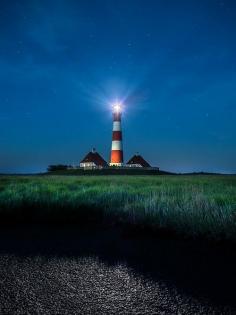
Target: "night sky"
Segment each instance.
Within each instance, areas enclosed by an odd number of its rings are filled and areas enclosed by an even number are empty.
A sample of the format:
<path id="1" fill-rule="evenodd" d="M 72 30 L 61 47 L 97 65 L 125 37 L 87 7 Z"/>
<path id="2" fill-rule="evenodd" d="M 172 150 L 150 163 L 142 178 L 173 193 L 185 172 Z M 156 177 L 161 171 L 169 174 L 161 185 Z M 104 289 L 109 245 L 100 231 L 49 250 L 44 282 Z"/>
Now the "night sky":
<path id="1" fill-rule="evenodd" d="M 236 1 L 200 0 L 193 1 L 163 0 L 50 0 L 0 0 L 0 172 L 31 172 L 44 171 L 49 164 L 78 164 L 85 154 L 94 147 L 108 161 L 110 153 L 112 128 L 111 103 L 116 99 L 124 101 L 125 106 L 123 116 L 124 156 L 126 161 L 137 151 L 153 165 L 165 170 L 181 172 L 202 171 L 236 173 Z"/>

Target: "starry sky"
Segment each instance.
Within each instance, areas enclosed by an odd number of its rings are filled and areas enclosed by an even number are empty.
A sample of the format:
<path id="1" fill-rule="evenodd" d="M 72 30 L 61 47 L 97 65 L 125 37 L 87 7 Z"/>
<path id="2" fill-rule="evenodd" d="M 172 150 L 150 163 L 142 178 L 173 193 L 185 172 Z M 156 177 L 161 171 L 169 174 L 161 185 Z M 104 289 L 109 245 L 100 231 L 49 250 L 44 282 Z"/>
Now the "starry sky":
<path id="1" fill-rule="evenodd" d="M 122 119 L 125 161 L 138 151 L 150 163 L 164 170 L 180 172 L 202 171 L 236 173 L 236 1 L 230 0 L 96 0 L 0 0 L 0 172 L 43 172 L 49 164 L 63 163 L 76 165 L 93 146 L 108 161 L 110 152 L 112 128 L 111 103 L 117 99 L 124 102 L 124 111 Z"/>

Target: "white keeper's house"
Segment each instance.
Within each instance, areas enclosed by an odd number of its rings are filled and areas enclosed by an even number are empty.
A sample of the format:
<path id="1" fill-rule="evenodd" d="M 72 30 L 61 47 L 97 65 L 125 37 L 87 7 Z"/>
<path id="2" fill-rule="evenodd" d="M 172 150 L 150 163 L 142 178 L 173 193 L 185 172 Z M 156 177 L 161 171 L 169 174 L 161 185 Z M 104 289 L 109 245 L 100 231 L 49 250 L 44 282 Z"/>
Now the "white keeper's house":
<path id="1" fill-rule="evenodd" d="M 86 169 L 101 169 L 108 166 L 107 162 L 103 159 L 99 153 L 94 149 L 92 151 L 88 153 L 80 163 L 80 167 Z"/>

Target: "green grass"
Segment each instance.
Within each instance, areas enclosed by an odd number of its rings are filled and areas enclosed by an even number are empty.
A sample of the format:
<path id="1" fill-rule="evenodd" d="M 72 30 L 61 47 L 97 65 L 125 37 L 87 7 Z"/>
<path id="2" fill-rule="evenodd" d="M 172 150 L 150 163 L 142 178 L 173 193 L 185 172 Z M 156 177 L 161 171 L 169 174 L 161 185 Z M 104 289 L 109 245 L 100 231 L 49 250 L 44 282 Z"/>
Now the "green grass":
<path id="1" fill-rule="evenodd" d="M 0 176 L 0 221 L 4 222 L 4 220 L 25 222 L 26 221 L 78 222 L 82 223 L 86 221 L 122 223 L 148 227 L 152 229 L 163 229 L 170 230 L 183 235 L 194 237 L 202 236 L 207 238 L 236 240 L 236 176 L 216 176 L 211 175 L 207 176 L 28 176 Z"/>

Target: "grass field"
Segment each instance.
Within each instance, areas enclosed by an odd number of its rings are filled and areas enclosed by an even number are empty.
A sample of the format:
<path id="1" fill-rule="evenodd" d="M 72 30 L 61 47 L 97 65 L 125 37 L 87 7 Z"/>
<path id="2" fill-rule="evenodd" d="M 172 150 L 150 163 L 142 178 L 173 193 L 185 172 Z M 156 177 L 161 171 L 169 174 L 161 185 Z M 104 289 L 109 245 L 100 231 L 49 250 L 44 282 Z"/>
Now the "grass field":
<path id="1" fill-rule="evenodd" d="M 204 237 L 212 239 L 221 239 L 236 240 L 236 176 L 212 176 L 207 176 L 71 176 L 0 176 L 0 222 L 62 222 L 87 223 L 91 222 L 115 224 L 129 224 L 141 227 L 147 227 L 153 230 L 165 230 L 172 231 L 182 235 L 194 237 Z"/>

